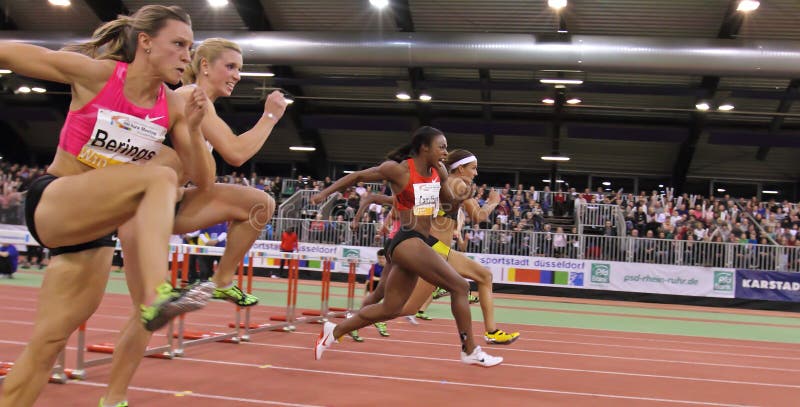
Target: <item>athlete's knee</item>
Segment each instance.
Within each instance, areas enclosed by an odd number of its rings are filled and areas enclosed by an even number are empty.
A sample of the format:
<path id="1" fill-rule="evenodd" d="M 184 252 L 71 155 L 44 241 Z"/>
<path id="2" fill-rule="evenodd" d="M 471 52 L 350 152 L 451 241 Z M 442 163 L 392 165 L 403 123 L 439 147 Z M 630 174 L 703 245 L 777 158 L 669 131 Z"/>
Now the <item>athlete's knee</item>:
<path id="1" fill-rule="evenodd" d="M 147 165 L 150 166 L 161 166 L 171 168 L 179 177 L 182 176 L 184 170 L 182 162 L 176 152 L 172 149 L 168 147 L 163 147 L 159 154 L 150 161 Z"/>
<path id="2" fill-rule="evenodd" d="M 475 279 L 476 284 L 491 284 L 493 281 L 493 276 L 490 270 L 484 267 L 479 267 L 476 274 Z"/>
<path id="3" fill-rule="evenodd" d="M 60 351 L 65 347 L 71 332 L 60 332 L 50 328 L 35 330 L 28 345 L 33 351 L 33 357 L 46 363 L 50 360 L 55 358 Z"/>
<path id="4" fill-rule="evenodd" d="M 260 198 L 257 204 L 256 212 L 254 214 L 256 218 L 256 222 L 263 226 L 270 221 L 274 213 L 276 206 L 275 200 L 269 194 L 263 193 Z"/>
<path id="5" fill-rule="evenodd" d="M 466 296 L 469 291 L 469 284 L 467 280 L 459 277 L 448 282 L 449 287 L 445 287 L 448 292 L 449 290 L 454 297 L 459 295 Z"/>
<path id="6" fill-rule="evenodd" d="M 381 307 L 382 315 L 381 319 L 386 320 L 393 319 L 403 315 L 403 308 L 404 304 L 393 305 L 383 302 Z"/>
<path id="7" fill-rule="evenodd" d="M 163 183 L 170 187 L 176 187 L 178 184 L 178 175 L 175 169 L 169 167 L 165 167 L 153 167 L 152 170 L 154 172 L 153 176 L 157 177 L 158 181 Z"/>

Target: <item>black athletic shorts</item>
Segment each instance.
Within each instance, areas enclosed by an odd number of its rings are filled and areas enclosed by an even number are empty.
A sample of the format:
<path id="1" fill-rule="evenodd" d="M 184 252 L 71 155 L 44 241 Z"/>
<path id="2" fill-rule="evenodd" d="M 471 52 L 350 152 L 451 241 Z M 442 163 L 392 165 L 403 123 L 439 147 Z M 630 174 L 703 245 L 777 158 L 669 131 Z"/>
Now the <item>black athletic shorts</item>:
<path id="1" fill-rule="evenodd" d="M 400 229 L 395 235 L 386 245 L 385 250 L 387 260 L 391 262 L 391 255 L 396 246 L 402 241 L 413 238 L 418 238 L 423 241 L 435 251 L 446 259 L 448 258 L 450 252 L 450 248 L 436 238 L 430 235 L 426 236 L 421 233 L 414 230 L 410 230 Z"/>
<path id="2" fill-rule="evenodd" d="M 32 182 L 28 190 L 25 202 L 25 217 L 27 226 L 33 238 L 43 247 L 47 247 L 50 251 L 51 256 L 66 253 L 72 253 L 100 247 L 116 247 L 116 242 L 113 238 L 115 233 L 113 233 L 95 240 L 82 243 L 76 245 L 51 248 L 44 245 L 41 241 L 37 232 L 34 218 L 34 214 L 40 200 L 43 192 L 51 182 L 57 179 L 55 175 L 45 174 Z"/>

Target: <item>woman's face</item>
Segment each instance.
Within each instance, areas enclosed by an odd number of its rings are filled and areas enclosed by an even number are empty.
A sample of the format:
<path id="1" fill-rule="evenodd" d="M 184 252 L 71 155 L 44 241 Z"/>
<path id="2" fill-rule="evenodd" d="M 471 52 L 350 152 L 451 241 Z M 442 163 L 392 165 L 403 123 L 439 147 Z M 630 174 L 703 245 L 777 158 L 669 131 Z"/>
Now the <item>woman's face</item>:
<path id="1" fill-rule="evenodd" d="M 434 137 L 430 145 L 423 146 L 423 153 L 429 166 L 436 166 L 440 162 L 444 162 L 447 157 L 447 141 L 445 136 L 441 134 Z"/>
<path id="2" fill-rule="evenodd" d="M 173 19 L 169 19 L 163 28 L 155 36 L 150 37 L 145 34 L 140 34 L 139 46 L 149 50 L 148 59 L 157 71 L 162 80 L 171 84 L 179 83 L 187 65 L 191 62 L 190 51 L 193 41 L 193 33 L 191 27 L 186 23 Z"/>
<path id="3" fill-rule="evenodd" d="M 478 173 L 477 170 L 477 161 L 474 161 L 461 166 L 456 169 L 457 175 L 465 180 L 469 184 L 471 184 Z"/>
<path id="4" fill-rule="evenodd" d="M 231 95 L 235 86 L 240 81 L 240 72 L 243 62 L 242 55 L 234 50 L 228 49 L 224 49 L 212 63 L 204 62 L 201 66 L 203 72 L 198 74 L 202 75 L 210 86 L 210 90 L 209 95 L 227 97 Z M 204 75 L 207 71 L 208 75 Z"/>

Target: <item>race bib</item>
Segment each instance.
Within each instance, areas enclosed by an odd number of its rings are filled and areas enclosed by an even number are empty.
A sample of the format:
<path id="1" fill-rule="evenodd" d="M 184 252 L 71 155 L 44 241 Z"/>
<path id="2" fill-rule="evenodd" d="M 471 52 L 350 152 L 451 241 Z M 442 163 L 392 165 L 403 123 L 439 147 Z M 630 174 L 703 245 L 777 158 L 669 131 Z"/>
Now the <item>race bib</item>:
<path id="1" fill-rule="evenodd" d="M 415 203 L 413 209 L 413 214 L 417 216 L 433 216 L 435 217 L 439 209 L 439 202 L 440 182 L 435 182 L 433 183 L 425 183 L 413 184 L 414 190 Z"/>
<path id="2" fill-rule="evenodd" d="M 162 150 L 167 129 L 155 123 L 127 114 L 104 109 L 99 109 L 97 113 L 97 120 L 91 136 L 87 143 L 83 146 L 77 157 L 79 161 L 93 168 L 101 168 L 111 165 L 116 165 L 129 163 L 138 164 L 146 163 L 157 155 Z"/>

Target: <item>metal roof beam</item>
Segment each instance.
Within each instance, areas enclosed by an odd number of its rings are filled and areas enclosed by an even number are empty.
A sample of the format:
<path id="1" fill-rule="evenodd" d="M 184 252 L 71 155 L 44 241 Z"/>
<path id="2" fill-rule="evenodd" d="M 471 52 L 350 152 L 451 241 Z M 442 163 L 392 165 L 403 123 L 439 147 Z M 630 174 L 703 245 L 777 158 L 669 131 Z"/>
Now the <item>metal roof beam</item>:
<path id="1" fill-rule="evenodd" d="M 793 79 L 784 91 L 784 94 L 780 101 L 777 111 L 779 113 L 787 113 L 791 108 L 793 101 L 797 99 L 798 97 L 800 86 L 800 79 Z M 769 127 L 769 134 L 772 135 L 778 133 L 783 125 L 784 121 L 784 116 L 774 116 L 771 121 Z M 771 147 L 765 146 L 761 146 L 757 152 L 756 158 L 761 161 L 767 160 L 766 159 Z"/>
<path id="2" fill-rule="evenodd" d="M 120 14 L 126 15 L 131 14 L 121 0 L 84 0 L 86 4 L 90 7 L 95 14 L 103 22 L 115 20 Z"/>
<path id="3" fill-rule="evenodd" d="M 267 17 L 261 1 L 257 0 L 231 0 L 237 12 L 244 23 L 251 31 L 273 31 L 272 25 Z"/>
<path id="4" fill-rule="evenodd" d="M 673 167 L 672 178 L 672 185 L 678 193 L 682 192 L 700 137 L 707 121 L 707 115 L 703 112 L 692 112 L 691 117 L 691 123 L 689 127 L 689 136 L 680 146 L 678 155 Z M 718 32 L 717 39 L 733 39 L 737 37 L 743 23 L 743 14 L 737 11 L 739 0 L 730 0 L 729 5 Z M 701 83 L 701 89 L 705 94 L 700 98 L 710 100 L 714 98 L 719 88 L 720 76 L 703 76 Z"/>

